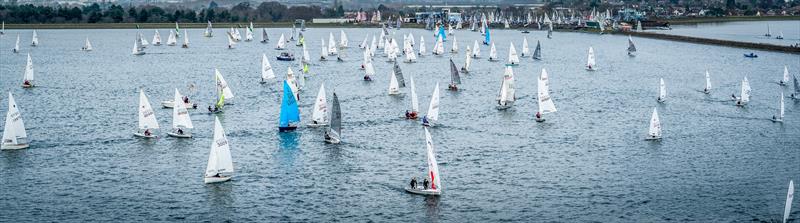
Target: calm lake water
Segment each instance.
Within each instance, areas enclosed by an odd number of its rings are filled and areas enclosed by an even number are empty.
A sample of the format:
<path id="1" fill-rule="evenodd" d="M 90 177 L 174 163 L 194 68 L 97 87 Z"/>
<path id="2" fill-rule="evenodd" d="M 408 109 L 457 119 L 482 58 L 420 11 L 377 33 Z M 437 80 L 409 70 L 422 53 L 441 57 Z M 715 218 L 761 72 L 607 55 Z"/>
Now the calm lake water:
<path id="1" fill-rule="evenodd" d="M 704 23 L 681 25 L 673 25 L 671 30 L 653 30 L 651 31 L 676 35 L 693 36 L 698 37 L 727 40 L 746 42 L 763 43 L 778 45 L 791 45 L 800 43 L 800 20 L 795 20 L 791 21 L 754 21 L 732 22 L 710 23 Z M 784 39 L 775 39 L 782 31 Z M 768 37 L 764 36 L 768 31 L 768 26 L 772 36 Z"/>
<path id="2" fill-rule="evenodd" d="M 339 94 L 343 113 L 343 144 L 333 146 L 323 143 L 323 130 L 303 127 L 292 133 L 277 132 L 282 80 L 290 63 L 276 61 L 274 46 L 281 33 L 289 34 L 289 29 L 269 29 L 270 43 L 244 42 L 227 51 L 223 29 L 216 29 L 214 38 L 202 38 L 200 29 L 189 30 L 191 48 L 149 45 L 144 56 L 130 56 L 136 30 L 39 30 L 40 47 L 30 47 L 31 30 L 9 30 L 0 39 L 0 112 L 7 111 L 7 91 L 14 92 L 32 142 L 30 149 L 0 152 L 0 216 L 10 221 L 262 221 L 495 222 L 499 221 L 632 222 L 692 221 L 707 222 L 762 221 L 781 219 L 789 180 L 800 181 L 800 105 L 787 99 L 785 124 L 775 124 L 769 120 L 779 107 L 779 95 L 794 89 L 777 85 L 786 64 L 793 75 L 800 71 L 799 55 L 754 51 L 761 57 L 749 60 L 741 55 L 752 50 L 636 38 L 638 57 L 626 56 L 627 36 L 561 33 L 548 40 L 544 32 L 492 31 L 501 59 L 506 60 L 510 40 L 520 52 L 523 36 L 534 47 L 537 40 L 542 42 L 544 61 L 521 58 L 521 65 L 514 68 L 518 100 L 512 109 L 500 112 L 494 108 L 505 62 L 487 62 L 489 47 L 481 45 L 482 59 L 473 60 L 472 72 L 462 77 L 462 92 L 442 91 L 439 125 L 431 129 L 442 176 L 443 196 L 432 198 L 409 194 L 402 190 L 412 176 L 422 176 L 426 168 L 424 134 L 420 123 L 401 118 L 411 98 L 387 96 L 391 63 L 377 55 L 375 82 L 362 82 L 361 50 L 356 47 L 365 37 L 379 34 L 379 29 L 345 29 L 350 40 L 344 62 L 318 62 L 320 40 L 332 32 L 339 40 L 339 29 L 310 28 L 305 34 L 314 63 L 300 99 L 302 121 L 310 120 L 311 107 L 320 83 Z M 155 109 L 162 133 L 159 140 L 144 140 L 133 136 L 137 120 L 138 88 L 143 88 L 155 108 L 161 100 L 170 100 L 176 87 L 206 108 L 214 99 L 214 68 L 219 68 L 232 88 L 236 103 L 219 116 L 230 142 L 236 173 L 231 182 L 209 185 L 202 181 L 211 142 L 214 116 L 193 109 L 194 139 L 168 138 L 165 133 L 171 124 L 171 109 Z M 400 64 L 407 78 L 413 73 L 424 115 L 436 81 L 445 89 L 450 74 L 447 56 L 424 56 L 415 64 Z M 547 115 L 547 123 L 535 123 L 536 76 L 546 67 L 557 112 Z M 659 142 L 643 141 L 653 107 L 658 108 L 665 138 Z M 465 48 L 483 37 L 478 32 L 456 31 L 461 53 L 452 56 L 459 68 L 463 65 Z M 734 106 L 729 94 L 738 92 L 745 75 L 753 88 L 751 102 L 744 108 Z M 261 53 L 267 54 L 279 78 L 271 83 L 259 84 Z M 20 89 L 27 52 L 33 57 L 37 88 Z M 404 28 L 394 35 L 400 41 L 405 33 L 424 36 L 429 53 L 434 42 L 431 31 Z M 584 71 L 588 47 L 594 47 L 600 71 Z M 666 81 L 668 100 L 664 105 L 656 102 L 659 77 Z M 702 93 L 705 69 L 710 71 L 714 90 L 709 96 Z M 17 34 L 22 36 L 21 54 L 10 53 Z M 85 37 L 90 36 L 95 51 L 80 52 Z M 790 218 L 800 218 L 797 198 Z M 150 41 L 154 30 L 142 30 Z M 195 93 L 186 89 L 189 83 L 197 86 Z M 301 51 L 293 45 L 290 49 L 298 56 Z M 764 34 L 759 27 L 752 36 Z M 169 30 L 161 29 L 164 41 Z"/>

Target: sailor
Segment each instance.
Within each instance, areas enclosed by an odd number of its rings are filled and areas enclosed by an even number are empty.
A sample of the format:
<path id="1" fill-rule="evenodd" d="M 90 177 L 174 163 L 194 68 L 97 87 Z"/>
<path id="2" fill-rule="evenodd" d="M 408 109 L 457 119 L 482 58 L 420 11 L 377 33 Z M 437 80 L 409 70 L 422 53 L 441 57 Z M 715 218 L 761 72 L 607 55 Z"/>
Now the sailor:
<path id="1" fill-rule="evenodd" d="M 188 96 L 183 96 L 183 102 L 185 103 L 189 103 L 189 100 Z"/>
<path id="2" fill-rule="evenodd" d="M 426 191 L 428 188 L 429 182 L 427 178 L 425 178 L 423 182 L 423 186 Z"/>
<path id="3" fill-rule="evenodd" d="M 149 129 L 145 129 L 144 134 L 146 136 L 150 136 L 151 134 Z"/>
<path id="4" fill-rule="evenodd" d="M 177 132 L 179 135 L 183 135 L 184 133 L 182 129 L 180 127 L 179 129 L 178 127 Z"/>
<path id="5" fill-rule="evenodd" d="M 538 112 L 535 114 L 536 118 L 537 119 L 541 119 L 542 117 L 541 113 L 539 112 Z"/>
<path id="6" fill-rule="evenodd" d="M 422 121 L 424 125 L 428 125 L 429 123 L 428 118 L 427 120 L 427 116 L 423 116 L 423 117 Z"/>
<path id="7" fill-rule="evenodd" d="M 412 177 L 410 184 L 410 188 L 412 189 L 416 189 L 417 182 L 416 177 Z"/>
<path id="8" fill-rule="evenodd" d="M 27 86 L 31 85 L 29 80 L 24 80 L 24 84 L 23 82 L 24 85 L 29 85 Z"/>
<path id="9" fill-rule="evenodd" d="M 405 117 L 408 119 L 410 119 L 410 113 L 407 109 L 405 112 Z"/>
<path id="10" fill-rule="evenodd" d="M 209 112 L 213 112 L 212 107 L 210 106 L 208 106 L 208 110 Z"/>

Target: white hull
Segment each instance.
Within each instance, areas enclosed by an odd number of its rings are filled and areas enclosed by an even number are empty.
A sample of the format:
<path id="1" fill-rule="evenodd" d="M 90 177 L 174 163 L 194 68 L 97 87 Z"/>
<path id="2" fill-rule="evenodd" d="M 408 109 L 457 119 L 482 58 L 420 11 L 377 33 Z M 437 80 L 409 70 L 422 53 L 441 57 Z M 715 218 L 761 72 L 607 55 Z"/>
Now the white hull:
<path id="1" fill-rule="evenodd" d="M 0 150 L 13 150 L 24 149 L 29 147 L 29 144 L 3 144 L 0 146 Z"/>
<path id="2" fill-rule="evenodd" d="M 771 119 L 772 122 L 776 122 L 783 123 L 783 119 L 776 119 L 775 118 Z"/>
<path id="3" fill-rule="evenodd" d="M 432 195 L 436 196 L 441 195 L 441 191 L 440 190 L 436 190 L 428 189 L 428 190 L 412 188 L 406 187 L 405 190 L 406 192 L 414 194 L 427 195 Z"/>
<path id="4" fill-rule="evenodd" d="M 657 102 L 662 103 L 663 103 L 667 100 L 664 98 L 657 98 Z"/>
<path id="5" fill-rule="evenodd" d="M 332 144 L 339 144 L 341 142 L 340 139 L 334 138 L 329 138 L 331 139 L 327 139 L 323 140 L 327 143 Z"/>
<path id="6" fill-rule="evenodd" d="M 649 136 L 644 139 L 646 140 L 660 140 L 661 138 L 661 136 Z"/>
<path id="7" fill-rule="evenodd" d="M 327 126 L 330 124 L 328 123 L 308 123 L 307 126 L 310 127 L 322 127 Z"/>
<path id="8" fill-rule="evenodd" d="M 163 108 L 174 108 L 174 102 L 172 101 L 162 101 L 161 104 Z M 192 103 L 184 103 L 186 109 L 194 109 L 196 108 L 196 104 Z"/>
<path id="9" fill-rule="evenodd" d="M 191 133 L 185 134 L 187 133 L 181 134 L 173 132 L 168 132 L 167 134 L 172 137 L 181 138 L 192 138 L 192 137 Z"/>
<path id="10" fill-rule="evenodd" d="M 152 134 L 148 136 L 146 136 L 142 133 L 137 132 L 133 134 L 138 137 L 149 138 L 157 138 L 158 136 L 154 134 Z"/>
<path id="11" fill-rule="evenodd" d="M 229 176 L 223 176 L 221 177 L 204 177 L 204 183 L 208 184 L 213 183 L 225 182 L 230 180 L 232 178 Z"/>

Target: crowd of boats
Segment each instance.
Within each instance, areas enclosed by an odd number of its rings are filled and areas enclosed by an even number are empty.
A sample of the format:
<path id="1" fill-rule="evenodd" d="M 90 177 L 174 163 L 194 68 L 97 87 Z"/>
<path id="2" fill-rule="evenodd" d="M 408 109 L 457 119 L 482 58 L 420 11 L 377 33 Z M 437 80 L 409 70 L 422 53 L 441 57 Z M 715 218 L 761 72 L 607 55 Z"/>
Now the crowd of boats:
<path id="1" fill-rule="evenodd" d="M 415 63 L 418 57 L 445 55 L 445 43 L 449 37 L 453 39 L 449 52 L 453 55 L 459 55 L 460 49 L 452 26 L 440 25 L 433 34 L 435 41 L 430 53 L 426 52 L 425 37 L 420 36 L 418 43 L 412 34 L 404 34 L 401 42 L 392 37 L 398 32 L 384 27 L 371 38 L 365 37 L 357 47 L 362 50 L 363 61 L 360 68 L 364 72 L 363 81 L 371 81 L 376 72 L 373 63 L 378 56 L 383 56 L 392 66 L 387 94 L 392 95 L 401 94 L 401 89 L 407 86 L 399 61 L 406 63 Z M 303 35 L 304 27 L 298 33 L 294 26 L 289 37 L 282 34 L 275 44 L 275 49 L 281 51 L 276 60 L 294 60 L 293 55 L 287 49 L 293 40 L 302 53 L 300 63 L 302 67 L 296 76 L 290 64 L 283 83 L 278 131 L 292 131 L 300 127 L 300 114 L 298 106 L 299 94 L 303 89 L 311 60 Z M 439 120 L 439 83 L 435 84 L 427 112 L 421 119 L 425 135 L 428 172 L 423 185 L 416 185 L 416 178 L 404 189 L 411 193 L 429 195 L 441 195 L 442 187 L 433 142 L 428 128 L 434 127 Z M 333 92 L 329 107 L 325 85 L 321 83 L 313 107 L 311 121 L 305 126 L 326 128 L 322 139 L 327 143 L 336 144 L 341 142 L 342 126 L 341 108 L 337 93 Z M 204 179 L 206 183 L 224 182 L 231 179 L 234 169 L 228 141 L 219 119 L 215 117 L 213 138 Z M 511 108 L 516 99 L 513 68 L 521 63 L 520 57 L 542 60 L 541 44 L 538 40 L 532 54 L 526 37 L 522 37 L 521 54 L 517 53 L 514 43 L 510 43 L 498 94 L 496 108 L 500 110 Z M 458 91 L 462 80 L 461 75 L 469 73 L 472 60 L 481 59 L 481 45 L 489 47 L 488 61 L 500 61 L 489 27 L 484 25 L 482 29 L 483 41 L 476 40 L 464 50 L 465 63 L 459 68 L 450 58 L 450 81 L 446 90 Z M 188 109 L 203 109 L 175 89 L 172 99 L 160 102 L 162 107 L 172 109 L 172 127 L 166 134 L 171 137 L 192 138 L 193 126 Z M 8 111 L 5 122 L 2 141 L 2 149 L 20 149 L 29 147 L 31 141 L 27 136 L 20 111 L 11 93 L 9 93 Z M 146 93 L 142 88 L 139 92 L 138 122 L 134 136 L 150 139 L 159 137 L 159 125 Z M 543 123 L 546 115 L 557 111 L 550 93 L 548 72 L 543 68 L 537 78 L 537 100 L 538 108 L 534 120 Z M 219 70 L 214 69 L 217 99 L 215 105 L 206 107 L 209 114 L 223 113 L 226 105 L 233 105 L 235 95 Z M 341 62 L 350 43 L 343 29 L 337 42 L 333 33 L 329 33 L 327 44 L 323 37 L 319 60 L 325 61 L 334 56 Z M 228 41 L 226 48 L 233 49 L 241 41 L 249 42 L 254 40 L 254 28 L 252 22 L 245 30 L 244 39 L 233 26 L 225 34 Z M 132 55 L 143 56 L 148 45 L 162 45 L 160 34 L 156 29 L 151 43 L 147 42 L 141 32 L 136 32 Z M 404 115 L 409 120 L 418 120 L 419 101 L 416 91 L 413 74 L 409 74 L 410 108 Z M 657 140 L 663 138 L 657 109 L 653 108 L 646 140 Z M 262 54 L 260 83 L 276 82 L 276 77 L 267 54 Z M 741 82 L 740 96 L 733 94 L 731 98 L 736 106 L 746 106 L 750 99 L 750 85 L 746 76 Z M 29 53 L 22 80 L 22 88 L 32 88 L 36 86 L 33 63 Z M 600 69 L 596 62 L 594 48 L 588 47 L 585 68 L 588 72 Z M 666 85 L 663 77 L 658 84 L 657 104 L 667 101 Z M 775 122 L 782 122 L 784 117 L 784 96 L 782 92 L 779 99 L 780 107 L 771 119 Z M 166 45 L 174 46 L 181 33 L 178 23 L 174 30 L 170 30 Z M 800 84 L 795 76 L 793 80 L 794 92 L 788 97 L 800 101 Z M 638 49 L 629 35 L 627 50 L 628 56 L 635 57 Z M 778 84 L 789 85 L 791 76 L 786 65 Z M 708 95 L 712 89 L 710 74 L 706 71 L 703 92 Z M 31 47 L 39 46 L 38 36 L 35 29 L 32 33 Z M 210 21 L 202 36 L 214 37 Z M 261 32 L 261 43 L 269 43 L 269 37 L 265 28 Z M 189 47 L 188 31 L 183 30 L 183 48 Z M 790 182 L 790 189 L 787 201 L 787 214 L 790 206 L 794 183 Z M 86 51 L 94 50 L 88 38 L 81 50 Z M 19 34 L 12 52 L 20 53 Z M 547 33 L 548 38 L 552 37 L 552 32 Z"/>

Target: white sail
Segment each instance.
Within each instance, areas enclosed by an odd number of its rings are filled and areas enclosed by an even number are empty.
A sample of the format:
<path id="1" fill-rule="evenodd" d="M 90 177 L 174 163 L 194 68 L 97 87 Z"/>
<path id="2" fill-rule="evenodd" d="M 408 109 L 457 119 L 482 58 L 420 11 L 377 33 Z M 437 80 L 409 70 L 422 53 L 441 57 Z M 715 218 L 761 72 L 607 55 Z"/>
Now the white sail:
<path id="1" fill-rule="evenodd" d="M 502 79 L 500 93 L 498 101 L 498 105 L 502 107 L 509 106 L 511 102 L 515 101 L 515 89 L 513 69 L 509 66 L 506 66 Z"/>
<path id="2" fill-rule="evenodd" d="M 188 32 L 187 30 L 184 30 L 183 46 L 184 48 L 188 47 L 189 43 Z"/>
<path id="3" fill-rule="evenodd" d="M 365 36 L 365 37 L 361 44 L 359 44 L 359 48 L 363 49 L 367 48 L 368 44 L 367 46 L 368 42 L 367 43 L 368 39 L 368 36 Z"/>
<path id="4" fill-rule="evenodd" d="M 176 45 L 177 40 L 176 39 L 176 35 L 171 29 L 168 37 L 167 44 L 167 45 L 172 46 Z"/>
<path id="5" fill-rule="evenodd" d="M 211 177 L 220 174 L 225 174 L 229 175 L 233 173 L 234 169 L 228 141 L 223 128 L 218 117 L 215 117 L 214 134 L 206 170 L 205 173 L 205 177 Z"/>
<path id="6" fill-rule="evenodd" d="M 659 88 L 659 93 L 658 100 L 660 101 L 664 101 L 666 98 L 666 90 L 665 83 L 663 79 L 663 78 L 660 79 Z"/>
<path id="7" fill-rule="evenodd" d="M 212 25 L 210 21 L 207 21 L 207 26 L 204 32 L 204 37 L 212 37 L 213 33 Z"/>
<path id="8" fill-rule="evenodd" d="M 494 42 L 492 42 L 490 50 L 489 59 L 490 60 L 496 60 L 497 58 L 497 52 Z"/>
<path id="9" fill-rule="evenodd" d="M 326 60 L 329 55 L 328 48 L 326 46 L 324 38 L 323 37 L 321 44 L 321 49 L 320 60 Z"/>
<path id="10" fill-rule="evenodd" d="M 438 55 L 442 55 L 444 52 L 443 40 L 441 36 L 439 36 L 436 43 L 434 50 L 434 54 Z"/>
<path id="11" fill-rule="evenodd" d="M 18 33 L 16 40 L 15 45 L 15 46 L 12 50 L 12 52 L 17 53 L 18 53 L 20 48 L 19 43 L 20 45 L 20 37 Z"/>
<path id="12" fill-rule="evenodd" d="M 217 92 L 218 92 L 222 91 L 226 101 L 226 104 L 228 100 L 232 100 L 234 99 L 234 95 L 231 90 L 229 86 L 218 69 L 215 68 L 216 91 Z"/>
<path id="13" fill-rule="evenodd" d="M 465 63 L 461 70 L 464 72 L 469 72 L 471 63 L 472 55 L 472 51 L 470 47 L 468 45 L 466 50 L 465 57 Z"/>
<path id="14" fill-rule="evenodd" d="M 282 33 L 277 43 L 276 48 L 280 50 L 285 49 L 285 47 L 286 43 L 284 34 Z"/>
<path id="15" fill-rule="evenodd" d="M 539 111 L 542 115 L 545 114 L 555 112 L 557 111 L 555 106 L 549 93 L 549 78 L 548 74 L 544 68 L 543 68 L 539 78 L 538 79 L 538 94 L 537 98 L 539 107 Z"/>
<path id="16" fill-rule="evenodd" d="M 794 181 L 790 180 L 785 206 L 784 210 L 783 219 L 783 223 L 786 223 L 788 219 L 791 209 L 793 198 L 794 193 L 795 189 L 794 188 L 793 182 Z"/>
<path id="17" fill-rule="evenodd" d="M 38 35 L 37 34 L 36 30 L 33 30 L 31 46 L 35 46 L 34 47 L 39 45 Z"/>
<path id="18" fill-rule="evenodd" d="M 417 54 L 421 55 L 424 55 L 426 52 L 424 37 L 425 36 L 420 36 L 420 37 L 419 53 Z"/>
<path id="19" fill-rule="evenodd" d="M 709 92 L 711 89 L 710 75 L 708 71 L 706 71 L 705 76 L 705 78 L 706 82 L 704 91 L 707 92 Z"/>
<path id="20" fill-rule="evenodd" d="M 784 100 L 784 96 L 783 92 L 781 92 L 779 110 L 778 108 L 778 113 L 775 118 L 776 120 L 781 121 L 783 120 L 785 113 L 784 108 L 785 110 Z"/>
<path id="21" fill-rule="evenodd" d="M 310 63 L 311 60 L 310 55 L 307 49 L 306 44 L 303 44 L 302 47 L 303 53 L 301 62 L 305 63 L 306 64 Z"/>
<path id="22" fill-rule="evenodd" d="M 270 63 L 268 59 L 265 54 L 262 54 L 261 73 L 261 80 L 263 81 L 275 78 L 275 75 Z"/>
<path id="23" fill-rule="evenodd" d="M 340 40 L 339 47 L 342 48 L 347 48 L 348 46 L 348 40 L 346 35 L 344 31 L 342 30 L 340 30 Z"/>
<path id="24" fill-rule="evenodd" d="M 139 97 L 138 118 L 138 129 L 143 131 L 147 129 L 158 129 L 159 127 L 158 123 L 155 116 L 154 112 L 148 99 L 141 88 L 140 91 Z M 180 103 L 174 103 L 177 104 L 182 104 Z M 183 100 L 179 100 L 179 102 Z"/>
<path id="25" fill-rule="evenodd" d="M 473 49 L 471 57 L 472 56 L 474 58 L 479 58 L 480 56 L 480 49 L 479 44 L 477 40 L 475 40 L 473 46 L 472 51 Z"/>
<path id="26" fill-rule="evenodd" d="M 174 101 L 172 125 L 172 129 L 176 129 L 180 128 L 185 130 L 183 131 L 187 131 L 187 129 L 192 129 L 193 125 L 187 109 L 185 103 L 183 103 L 183 96 L 179 92 L 176 87 L 174 97 L 173 101 Z"/>
<path id="27" fill-rule="evenodd" d="M 161 37 L 158 31 L 159 30 L 155 30 L 155 35 L 154 33 L 153 39 L 152 41 L 153 45 L 157 46 L 161 45 Z"/>
<path id="28" fill-rule="evenodd" d="M 371 60 L 367 60 L 365 64 L 365 78 L 373 76 L 375 73 L 375 71 L 372 63 Z"/>
<path id="29" fill-rule="evenodd" d="M 27 61 L 24 73 L 23 82 L 27 82 L 30 85 L 34 85 L 34 71 L 32 61 L 30 54 L 28 54 L 27 57 Z"/>
<path id="30" fill-rule="evenodd" d="M 142 45 L 142 47 L 145 47 L 149 45 L 149 44 L 142 33 L 138 33 L 138 37 L 141 41 Z"/>
<path id="31" fill-rule="evenodd" d="M 336 43 L 335 39 L 332 33 L 329 33 L 328 50 L 329 55 L 335 55 L 337 54 L 337 50 Z"/>
<path id="32" fill-rule="evenodd" d="M 515 48 L 512 41 L 510 44 L 508 59 L 508 63 L 511 64 L 519 64 L 519 58 L 515 49 Z"/>
<path id="33" fill-rule="evenodd" d="M 312 120 L 314 124 L 321 125 L 325 125 L 329 122 L 327 113 L 328 107 L 325 90 L 324 84 L 320 84 L 320 86 L 314 105 L 312 115 Z"/>
<path id="34" fill-rule="evenodd" d="M 228 35 L 227 36 L 228 42 L 228 46 L 230 49 L 234 48 L 234 47 L 236 43 L 232 36 L 230 34 Z"/>
<path id="35" fill-rule="evenodd" d="M 82 50 L 86 51 L 90 51 L 94 49 L 93 48 L 90 42 L 88 37 L 87 36 L 85 43 L 84 49 Z"/>
<path id="36" fill-rule="evenodd" d="M 9 92 L 8 110 L 5 121 L 2 139 L 2 144 L 0 144 L 0 149 L 13 148 L 23 148 L 28 146 L 20 146 L 23 145 L 27 145 L 28 143 L 27 136 L 22 117 L 18 107 L 11 92 Z"/>
<path id="37" fill-rule="evenodd" d="M 431 99 L 428 111 L 426 115 L 426 118 L 432 123 L 437 121 L 438 120 L 439 108 L 439 83 L 437 82 L 433 93 L 431 97 Z"/>
<path id="38" fill-rule="evenodd" d="M 453 42 L 451 50 L 451 53 L 457 53 L 459 49 L 458 48 L 457 40 L 455 36 L 453 36 Z"/>
<path id="39" fill-rule="evenodd" d="M 742 103 L 746 103 L 750 101 L 749 100 L 751 89 L 747 77 L 746 77 L 742 80 L 741 87 L 741 97 L 740 99 Z"/>
<path id="40" fill-rule="evenodd" d="M 590 47 L 588 51 L 587 62 L 586 68 L 591 70 L 595 69 L 596 64 L 595 60 L 595 56 L 594 51 L 592 47 Z"/>
<path id="41" fill-rule="evenodd" d="M 253 24 L 254 23 L 250 22 L 250 26 L 245 28 L 245 41 L 252 41 L 254 39 L 253 28 Z"/>
<path id="42" fill-rule="evenodd" d="M 528 43 L 527 38 L 524 38 L 523 41 L 521 56 L 522 58 L 529 56 L 530 54 L 529 44 Z M 477 41 L 476 42 L 477 44 Z"/>
<path id="43" fill-rule="evenodd" d="M 132 50 L 132 54 L 135 55 L 140 55 L 144 54 L 144 50 L 143 52 L 139 44 L 139 41 L 136 41 L 135 39 L 134 44 Z"/>
<path id="44" fill-rule="evenodd" d="M 661 138 L 662 133 L 661 132 L 661 126 L 656 108 L 654 108 L 653 112 L 651 117 L 649 130 L 648 133 L 648 138 L 652 139 L 656 139 Z"/>
<path id="45" fill-rule="evenodd" d="M 428 175 L 427 177 L 431 179 L 431 189 L 440 192 L 442 189 L 441 180 L 441 176 L 439 173 L 438 164 L 435 156 L 434 147 L 431 136 L 427 128 L 425 128 L 426 144 L 427 148 L 426 152 L 427 156 L 428 171 Z"/>
<path id="46" fill-rule="evenodd" d="M 396 95 L 400 93 L 399 84 L 398 80 L 397 80 L 395 71 L 396 70 L 392 69 L 390 75 L 390 82 L 388 90 L 388 94 L 391 95 Z"/>
<path id="47" fill-rule="evenodd" d="M 410 74 L 410 78 L 411 98 L 411 111 L 414 112 L 419 112 L 419 103 L 417 95 L 415 89 L 415 84 L 413 76 L 413 74 Z"/>
<path id="48" fill-rule="evenodd" d="M 781 82 L 782 85 L 788 84 L 789 82 L 789 73 L 788 68 L 785 64 L 784 69 L 783 78 Z"/>

